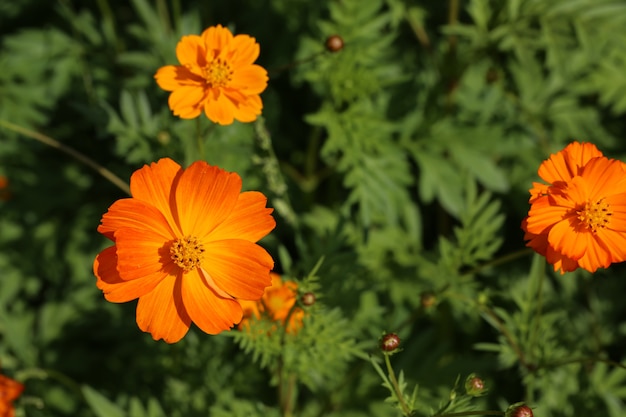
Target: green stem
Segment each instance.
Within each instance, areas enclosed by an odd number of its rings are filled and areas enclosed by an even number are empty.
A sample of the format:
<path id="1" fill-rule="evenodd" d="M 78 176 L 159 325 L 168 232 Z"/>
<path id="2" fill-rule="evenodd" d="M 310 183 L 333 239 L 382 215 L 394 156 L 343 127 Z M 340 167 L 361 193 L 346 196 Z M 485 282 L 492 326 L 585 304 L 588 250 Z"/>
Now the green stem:
<path id="1" fill-rule="evenodd" d="M 565 365 L 580 363 L 600 362 L 612 366 L 626 370 L 626 365 L 621 363 L 606 359 L 598 358 L 572 358 L 563 360 L 545 363 L 541 364 L 538 368 L 539 369 L 553 368 Z"/>
<path id="2" fill-rule="evenodd" d="M 495 410 L 486 410 L 484 411 L 474 411 L 456 412 L 443 414 L 439 414 L 433 417 L 448 417 L 471 416 L 504 416 L 506 412 Z"/>
<path id="3" fill-rule="evenodd" d="M 284 217 L 287 222 L 293 227 L 296 235 L 296 239 L 300 240 L 300 229 L 298 219 L 288 194 L 288 187 L 280 169 L 280 165 L 279 160 L 273 148 L 271 137 L 265 126 L 264 118 L 259 117 L 255 123 L 255 131 L 260 148 L 268 155 L 263 160 L 263 170 L 266 174 L 269 189 L 273 192 L 281 204 L 275 207 L 277 212 Z"/>
<path id="4" fill-rule="evenodd" d="M 126 193 L 131 195 L 129 185 L 120 178 L 90 158 L 75 150 L 59 142 L 52 138 L 42 134 L 0 119 L 0 125 L 8 129 L 21 134 L 25 136 L 36 140 L 47 145 L 57 149 L 65 153 L 91 168 Z"/>
<path id="5" fill-rule="evenodd" d="M 505 338 L 507 342 L 512 349 L 515 353 L 520 363 L 523 367 L 527 369 L 531 369 L 522 350 L 515 340 L 513 336 L 499 318 L 495 312 L 488 307 L 484 305 L 479 305 L 479 308 L 492 320 L 493 324 L 497 329 Z"/>
<path id="6" fill-rule="evenodd" d="M 204 158 L 204 144 L 201 126 L 200 118 L 196 118 L 196 142 L 198 154 L 203 160 Z"/>
<path id="7" fill-rule="evenodd" d="M 385 354 L 384 356 L 387 369 L 390 380 L 396 394 L 396 396 L 402 409 L 404 416 L 408 417 L 412 415 L 412 412 L 407 405 L 404 398 L 393 369 L 391 365 L 389 355 Z"/>
<path id="8" fill-rule="evenodd" d="M 50 379 L 55 380 L 68 388 L 82 396 L 82 391 L 79 384 L 77 383 L 69 377 L 55 370 L 42 368 L 29 368 L 21 371 L 15 376 L 18 376 L 20 381 L 24 381 L 30 379 L 37 379 L 41 380 Z"/>
<path id="9" fill-rule="evenodd" d="M 503 264 L 507 263 L 514 260 L 528 255 L 533 253 L 533 250 L 530 248 L 526 248 L 502 256 L 495 259 L 486 263 L 479 265 L 467 272 L 462 275 L 465 276 L 470 276 L 475 274 L 487 268 L 494 267 Z"/>
<path id="10" fill-rule="evenodd" d="M 528 346 L 526 350 L 529 354 L 533 355 L 535 344 L 539 335 L 539 327 L 542 314 L 543 296 L 543 285 L 545 274 L 545 269 L 543 259 L 541 262 L 541 268 L 535 275 L 539 275 L 537 279 L 538 283 L 537 284 L 536 295 L 534 298 L 536 301 L 536 307 L 534 316 L 528 339 Z M 535 376 L 531 375 L 532 377 L 526 385 L 526 401 L 533 402 L 534 384 L 536 380 Z M 533 356 L 531 356 L 531 361 L 536 363 L 538 359 Z"/>
<path id="11" fill-rule="evenodd" d="M 299 60 L 295 60 L 277 67 L 269 68 L 268 72 L 271 76 L 275 76 L 284 71 L 289 70 L 295 67 L 312 61 L 327 52 L 326 50 L 322 50 L 306 58 Z"/>

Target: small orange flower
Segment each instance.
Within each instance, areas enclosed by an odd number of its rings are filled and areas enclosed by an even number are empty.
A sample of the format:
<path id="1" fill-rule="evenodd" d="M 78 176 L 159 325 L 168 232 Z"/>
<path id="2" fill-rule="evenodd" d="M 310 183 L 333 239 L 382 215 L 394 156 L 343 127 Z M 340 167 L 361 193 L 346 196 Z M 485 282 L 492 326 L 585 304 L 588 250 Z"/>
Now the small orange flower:
<path id="1" fill-rule="evenodd" d="M 0 417 L 14 417 L 14 410 L 13 401 L 19 397 L 24 389 L 24 386 L 20 383 L 6 376 L 0 374 Z"/>
<path id="2" fill-rule="evenodd" d="M 242 319 L 242 308 L 238 300 L 258 300 L 271 282 L 269 271 L 273 268 L 273 260 L 266 251 L 255 243 L 276 227 L 270 208 L 265 207 L 266 197 L 258 192 L 250 191 L 241 193 L 241 178 L 199 160 L 184 170 L 168 157 L 140 169 L 131 176 L 130 186 L 132 198 L 117 200 L 103 216 L 98 231 L 113 241 L 114 245 L 103 250 L 96 258 L 93 267 L 98 286 L 108 301 L 120 303 L 137 299 L 137 325 L 144 331 L 150 333 L 155 340 L 162 339 L 169 343 L 177 342 L 186 334 L 192 321 L 207 334 L 216 334 L 230 328 Z"/>
<path id="3" fill-rule="evenodd" d="M 253 62 L 259 57 L 260 49 L 254 38 L 247 35 L 234 35 L 226 28 L 218 25 L 206 29 L 200 36 L 194 35 L 183 36 L 177 45 L 176 54 L 180 65 L 168 65 L 160 68 L 155 75 L 156 81 L 161 88 L 171 92 L 168 103 L 174 114 L 184 119 L 190 119 L 199 116 L 203 110 L 210 120 L 221 125 L 232 124 L 234 120 L 245 122 L 252 122 L 261 114 L 262 106 L 260 95 L 266 87 L 268 78 L 266 70 Z"/>
<path id="4" fill-rule="evenodd" d="M 534 182 L 530 199 L 531 207 L 527 217 L 522 223 L 527 245 L 542 255 L 561 273 L 572 271 L 580 267 L 594 273 L 600 267 L 605 268 L 614 263 L 626 260 L 626 164 L 620 161 L 606 158 L 593 144 L 574 142 L 542 163 L 539 169 L 539 175 L 548 185 Z"/>
<path id="5" fill-rule="evenodd" d="M 297 283 L 293 281 L 283 281 L 279 275 L 271 272 L 272 286 L 266 289 L 262 298 L 258 301 L 242 301 L 241 304 L 244 310 L 242 322 L 239 324 L 239 328 L 249 328 L 249 319 L 254 316 L 258 320 L 264 312 L 271 320 L 281 322 L 283 325 L 289 316 L 289 321 L 286 330 L 287 333 L 296 333 L 302 326 L 304 312 L 300 307 L 293 308 L 297 299 Z"/>

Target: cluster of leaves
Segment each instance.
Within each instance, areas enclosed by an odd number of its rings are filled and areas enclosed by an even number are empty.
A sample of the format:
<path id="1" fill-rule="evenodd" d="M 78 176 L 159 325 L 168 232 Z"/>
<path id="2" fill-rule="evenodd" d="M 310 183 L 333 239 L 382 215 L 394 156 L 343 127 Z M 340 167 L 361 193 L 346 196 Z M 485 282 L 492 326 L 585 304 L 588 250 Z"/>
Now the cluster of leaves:
<path id="1" fill-rule="evenodd" d="M 8 193 L 0 198 L 0 367 L 27 385 L 17 414 L 33 416 L 69 415 L 154 417 L 167 416 L 286 416 L 394 416 L 401 412 L 384 402 L 394 387 L 376 372 L 377 339 L 383 331 L 397 331 L 404 349 L 392 358 L 414 415 L 427 416 L 484 408 L 505 410 L 507 405 L 523 399 L 544 416 L 606 415 L 616 417 L 626 414 L 624 347 L 626 342 L 623 265 L 591 276 L 580 272 L 555 276 L 539 256 L 530 263 L 519 226 L 528 209 L 528 192 L 540 162 L 572 139 L 592 141 L 611 157 L 625 157 L 626 67 L 626 7 L 621 0 L 479 0 L 435 2 L 384 0 L 202 2 L 102 0 L 98 2 L 19 0 L 0 5 L 0 175 L 9 179 Z M 302 330 L 291 335 L 266 318 L 253 323 L 258 332 L 233 332 L 212 338 L 195 329 L 174 347 L 156 343 L 136 329 L 133 306 L 104 303 L 91 272 L 94 255 L 107 244 L 95 231 L 101 214 L 122 193 L 79 161 L 28 139 L 9 126 L 43 132 L 125 178 L 142 165 L 167 155 L 184 165 L 199 158 L 241 174 L 245 188 L 264 191 L 275 211 L 279 227 L 262 243 L 275 257 L 277 271 L 300 279 L 300 291 L 313 291 L 319 302 L 307 309 Z M 203 117 L 192 121 L 174 118 L 152 77 L 159 66 L 176 63 L 175 47 L 180 37 L 219 23 L 255 37 L 262 47 L 259 63 L 269 70 L 270 82 L 264 97 L 263 119 L 254 124 L 215 126 Z M 471 401 L 452 396 L 458 376 L 479 372 L 490 387 L 488 395 Z M 335 34 L 343 39 L 341 50 L 326 50 L 325 40 Z"/>

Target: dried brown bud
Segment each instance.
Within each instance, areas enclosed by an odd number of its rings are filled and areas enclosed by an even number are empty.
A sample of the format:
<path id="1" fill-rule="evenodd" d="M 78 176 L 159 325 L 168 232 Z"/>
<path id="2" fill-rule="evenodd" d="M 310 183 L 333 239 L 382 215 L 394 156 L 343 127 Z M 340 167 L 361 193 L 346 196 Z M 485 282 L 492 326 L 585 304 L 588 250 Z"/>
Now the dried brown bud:
<path id="1" fill-rule="evenodd" d="M 388 353 L 397 350 L 400 344 L 400 339 L 398 335 L 394 333 L 384 334 L 380 341 L 380 349 L 384 352 Z"/>
<path id="2" fill-rule="evenodd" d="M 304 306 L 309 306 L 313 305 L 316 301 L 316 297 L 314 293 L 310 292 L 305 292 L 301 297 L 301 301 Z"/>
<path id="3" fill-rule="evenodd" d="M 344 46 L 344 42 L 342 38 L 338 35 L 333 35 L 328 37 L 325 43 L 325 46 L 327 50 L 334 53 L 340 51 Z"/>

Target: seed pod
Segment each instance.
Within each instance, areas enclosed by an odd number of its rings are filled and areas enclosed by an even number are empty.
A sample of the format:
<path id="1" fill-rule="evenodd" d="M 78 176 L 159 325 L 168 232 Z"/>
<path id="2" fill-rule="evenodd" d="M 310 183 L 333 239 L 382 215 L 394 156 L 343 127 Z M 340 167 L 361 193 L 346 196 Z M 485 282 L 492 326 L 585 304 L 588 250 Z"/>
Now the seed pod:
<path id="1" fill-rule="evenodd" d="M 338 35 L 332 35 L 327 38 L 325 44 L 326 49 L 330 52 L 337 52 L 344 48 L 344 42 L 342 38 Z"/>

